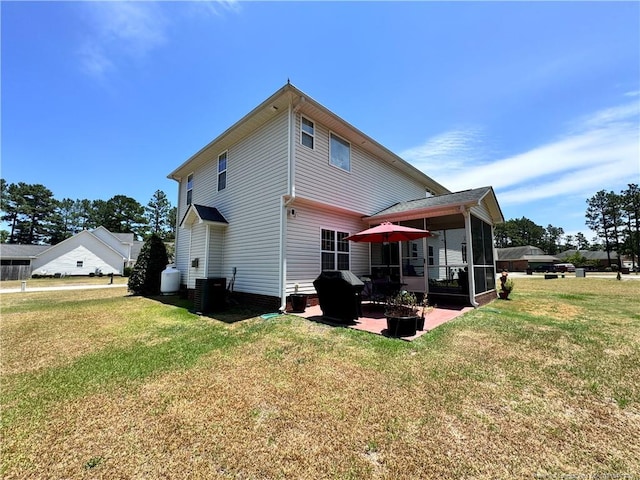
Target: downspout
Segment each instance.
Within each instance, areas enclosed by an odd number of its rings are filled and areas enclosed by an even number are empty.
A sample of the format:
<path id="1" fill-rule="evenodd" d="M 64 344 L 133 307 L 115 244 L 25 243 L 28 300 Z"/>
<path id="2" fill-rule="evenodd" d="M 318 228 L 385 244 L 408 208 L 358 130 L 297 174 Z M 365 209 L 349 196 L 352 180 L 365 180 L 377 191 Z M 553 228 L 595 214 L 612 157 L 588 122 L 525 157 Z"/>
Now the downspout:
<path id="1" fill-rule="evenodd" d="M 460 210 L 464 218 L 465 224 L 465 232 L 467 240 L 467 253 L 468 275 L 468 289 L 470 297 L 469 299 L 472 306 L 476 308 L 481 305 L 475 301 L 475 278 L 473 264 L 474 253 L 473 252 L 473 240 L 471 228 L 470 212 L 468 208 L 464 206 L 460 206 Z"/>
<path id="2" fill-rule="evenodd" d="M 286 281 L 287 261 L 286 250 L 287 228 L 287 208 L 295 199 L 295 180 L 294 150 L 293 133 L 294 123 L 292 118 L 295 113 L 292 107 L 292 102 L 290 101 L 288 106 L 287 119 L 287 157 L 288 169 L 287 173 L 288 177 L 288 192 L 280 212 L 280 225 L 281 229 L 280 240 L 280 267 L 279 280 L 281 291 L 281 304 L 279 311 L 284 314 L 286 307 Z"/>

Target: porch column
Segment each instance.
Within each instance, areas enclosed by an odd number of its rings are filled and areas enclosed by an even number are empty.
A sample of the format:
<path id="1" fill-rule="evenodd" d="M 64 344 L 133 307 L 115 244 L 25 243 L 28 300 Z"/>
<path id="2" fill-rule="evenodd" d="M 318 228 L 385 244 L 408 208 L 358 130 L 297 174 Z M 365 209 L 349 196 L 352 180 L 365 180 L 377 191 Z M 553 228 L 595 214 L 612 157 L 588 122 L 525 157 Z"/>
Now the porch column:
<path id="1" fill-rule="evenodd" d="M 467 240 L 467 254 L 468 276 L 468 288 L 470 304 L 477 308 L 479 305 L 475 300 L 475 275 L 473 261 L 474 256 L 473 249 L 473 239 L 472 235 L 470 213 L 468 207 L 461 206 L 460 210 L 464 218 L 465 228 L 465 233 Z"/>

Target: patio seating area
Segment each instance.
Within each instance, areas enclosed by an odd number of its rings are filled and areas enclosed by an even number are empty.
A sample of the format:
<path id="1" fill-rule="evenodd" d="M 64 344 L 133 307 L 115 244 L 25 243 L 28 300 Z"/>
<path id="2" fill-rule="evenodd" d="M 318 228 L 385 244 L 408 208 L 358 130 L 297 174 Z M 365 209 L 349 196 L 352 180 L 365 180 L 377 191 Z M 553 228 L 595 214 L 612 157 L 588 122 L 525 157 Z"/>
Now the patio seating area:
<path id="1" fill-rule="evenodd" d="M 305 312 L 291 314 L 305 318 L 312 321 L 338 327 L 350 328 L 385 336 L 390 336 L 387 331 L 387 325 L 386 318 L 384 314 L 384 305 L 367 302 L 362 302 L 362 315 L 356 320 L 348 322 L 337 322 L 323 317 L 323 313 L 319 305 L 306 307 Z M 417 331 L 416 335 L 407 337 L 398 337 L 403 340 L 410 341 L 417 339 L 429 331 L 445 323 L 458 317 L 474 308 L 469 306 L 440 306 L 429 308 L 425 317 L 425 325 L 423 331 Z"/>

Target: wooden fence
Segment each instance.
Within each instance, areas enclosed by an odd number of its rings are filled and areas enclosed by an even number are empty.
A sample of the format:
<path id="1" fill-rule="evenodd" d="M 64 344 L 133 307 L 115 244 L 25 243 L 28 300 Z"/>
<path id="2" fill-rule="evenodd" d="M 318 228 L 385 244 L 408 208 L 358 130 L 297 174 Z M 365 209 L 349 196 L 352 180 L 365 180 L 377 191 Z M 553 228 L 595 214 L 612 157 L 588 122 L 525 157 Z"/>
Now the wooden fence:
<path id="1" fill-rule="evenodd" d="M 31 274 L 31 265 L 2 265 L 0 268 L 0 280 L 25 280 L 29 278 Z"/>

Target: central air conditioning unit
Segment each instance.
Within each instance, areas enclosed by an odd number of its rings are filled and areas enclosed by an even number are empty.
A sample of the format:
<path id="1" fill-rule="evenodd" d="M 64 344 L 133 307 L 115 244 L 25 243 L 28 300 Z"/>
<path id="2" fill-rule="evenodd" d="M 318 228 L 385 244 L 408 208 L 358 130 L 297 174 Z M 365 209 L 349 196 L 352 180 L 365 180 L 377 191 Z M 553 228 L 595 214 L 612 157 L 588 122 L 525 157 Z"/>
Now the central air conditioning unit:
<path id="1" fill-rule="evenodd" d="M 207 314 L 213 312 L 224 310 L 226 304 L 225 300 L 226 288 L 226 278 L 202 278 L 196 280 L 193 311 L 198 314 Z"/>

